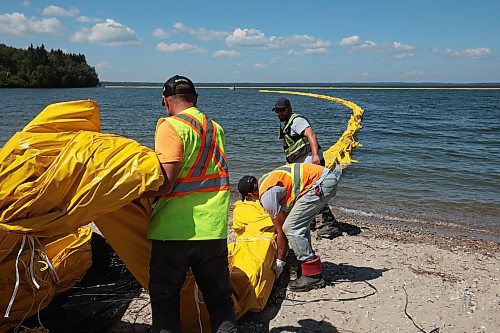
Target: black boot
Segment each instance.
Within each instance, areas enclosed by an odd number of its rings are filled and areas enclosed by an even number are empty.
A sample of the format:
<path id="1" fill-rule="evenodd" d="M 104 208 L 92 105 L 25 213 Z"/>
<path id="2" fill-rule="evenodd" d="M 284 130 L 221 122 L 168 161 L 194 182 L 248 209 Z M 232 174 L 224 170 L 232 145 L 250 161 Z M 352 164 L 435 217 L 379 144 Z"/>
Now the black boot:
<path id="1" fill-rule="evenodd" d="M 291 291 L 302 292 L 308 291 L 310 290 L 322 288 L 326 286 L 326 283 L 324 279 L 322 274 L 316 274 L 318 275 L 311 276 L 307 276 L 303 275 L 298 279 L 289 283 L 289 288 Z"/>
<path id="2" fill-rule="evenodd" d="M 317 236 L 321 238 L 332 239 L 334 238 L 342 235 L 342 233 L 341 229 L 336 226 L 327 225 L 323 225 L 317 232 Z"/>
<path id="3" fill-rule="evenodd" d="M 326 205 L 323 209 L 321 213 L 322 221 L 322 225 L 318 228 L 317 232 L 317 236 L 323 238 L 333 239 L 334 238 L 342 235 L 342 231 L 339 227 L 339 224 L 335 218 L 328 205 Z"/>

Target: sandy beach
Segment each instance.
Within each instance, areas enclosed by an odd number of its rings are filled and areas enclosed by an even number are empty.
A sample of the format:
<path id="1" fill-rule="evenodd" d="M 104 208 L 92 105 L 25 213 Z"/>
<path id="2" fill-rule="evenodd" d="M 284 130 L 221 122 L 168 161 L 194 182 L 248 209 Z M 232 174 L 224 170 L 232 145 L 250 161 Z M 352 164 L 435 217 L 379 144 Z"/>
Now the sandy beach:
<path id="1" fill-rule="evenodd" d="M 500 244 L 458 236 L 443 237 L 424 232 L 406 230 L 392 226 L 384 226 L 354 220 L 345 214 L 335 211 L 338 220 L 361 227 L 362 232 L 354 236 L 345 235 L 331 240 L 314 238 L 313 245 L 322 258 L 327 287 L 304 293 L 291 292 L 287 290 L 288 276 L 284 273 L 277 282 L 265 309 L 259 313 L 249 313 L 239 320 L 241 332 L 431 332 L 500 332 Z M 114 326 L 111 332 L 147 332 L 151 321 L 148 295 L 144 293 L 131 303 L 121 321 Z"/>

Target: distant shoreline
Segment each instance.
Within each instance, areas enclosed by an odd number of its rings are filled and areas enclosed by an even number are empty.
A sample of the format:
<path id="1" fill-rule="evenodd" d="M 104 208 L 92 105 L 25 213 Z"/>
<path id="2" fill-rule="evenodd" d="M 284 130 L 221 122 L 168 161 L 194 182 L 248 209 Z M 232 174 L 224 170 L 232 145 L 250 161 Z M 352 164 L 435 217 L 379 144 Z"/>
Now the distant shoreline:
<path id="1" fill-rule="evenodd" d="M 364 87 L 354 86 L 351 87 L 347 86 L 341 86 L 337 87 L 331 86 L 231 86 L 208 86 L 198 85 L 196 89 L 225 89 L 232 90 L 255 89 L 300 89 L 311 90 L 315 89 L 328 90 L 500 90 L 500 87 L 378 87 L 368 86 Z M 161 86 L 129 85 L 107 85 L 103 84 L 104 88 L 117 89 L 156 89 L 161 88 Z"/>

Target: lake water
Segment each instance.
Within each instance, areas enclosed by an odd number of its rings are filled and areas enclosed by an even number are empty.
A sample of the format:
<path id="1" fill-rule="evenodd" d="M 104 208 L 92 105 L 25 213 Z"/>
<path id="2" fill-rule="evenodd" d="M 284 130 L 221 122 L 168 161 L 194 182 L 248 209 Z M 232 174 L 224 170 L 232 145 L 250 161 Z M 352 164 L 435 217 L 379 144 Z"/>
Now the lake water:
<path id="1" fill-rule="evenodd" d="M 364 145 L 354 150 L 354 157 L 358 162 L 346 168 L 336 197 L 331 204 L 334 210 L 363 219 L 382 220 L 395 225 L 427 226 L 444 233 L 454 230 L 465 235 L 500 241 L 500 90 L 408 90 L 334 89 L 312 88 L 294 90 L 328 95 L 352 101 L 365 109 L 362 127 L 357 139 Z M 161 105 L 161 87 L 148 89 L 132 88 L 43 89 L 0 89 L 0 147 L 16 132 L 20 130 L 48 104 L 79 99 L 94 99 L 100 104 L 102 131 L 121 135 L 134 139 L 147 146 L 153 147 L 156 119 L 165 115 L 165 110 Z M 210 89 L 199 89 L 199 108 L 220 123 L 226 131 L 226 147 L 233 188 L 241 176 L 248 174 L 259 176 L 284 163 L 283 152 L 277 137 L 279 123 L 272 107 L 279 94 L 260 93 L 257 89 Z M 287 95 L 295 111 L 306 116 L 311 122 L 321 144 L 325 149 L 334 144 L 346 127 L 351 110 L 334 102 L 310 97 Z"/>

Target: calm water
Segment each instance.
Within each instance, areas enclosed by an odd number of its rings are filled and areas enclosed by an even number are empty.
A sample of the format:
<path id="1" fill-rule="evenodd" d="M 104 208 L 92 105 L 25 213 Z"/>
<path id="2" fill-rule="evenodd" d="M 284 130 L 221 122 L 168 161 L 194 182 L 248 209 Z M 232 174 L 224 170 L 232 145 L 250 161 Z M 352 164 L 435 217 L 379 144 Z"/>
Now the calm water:
<path id="1" fill-rule="evenodd" d="M 365 109 L 363 127 L 357 138 L 364 146 L 355 150 L 355 158 L 360 162 L 347 167 L 338 194 L 332 205 L 335 210 L 364 219 L 383 220 L 389 223 L 413 226 L 432 226 L 441 232 L 456 230 L 461 233 L 500 241 L 500 90 L 353 90 L 298 90 L 328 95 L 353 101 Z M 157 118 L 165 114 L 161 101 L 161 89 L 114 89 L 101 87 L 86 89 L 0 89 L 1 124 L 0 145 L 4 144 L 15 132 L 21 129 L 48 104 L 79 99 L 94 99 L 100 104 L 102 132 L 119 134 L 134 139 L 152 148 L 154 131 Z M 282 164 L 284 160 L 281 146 L 277 139 L 278 121 L 271 109 L 279 95 L 259 93 L 256 89 L 244 89 L 233 91 L 226 89 L 199 89 L 199 108 L 223 125 L 226 133 L 228 161 L 233 185 L 245 174 L 260 175 Z M 299 96 L 289 96 L 295 111 L 308 116 L 323 147 L 331 147 L 345 129 L 351 111 L 339 104 L 325 100 Z"/>

